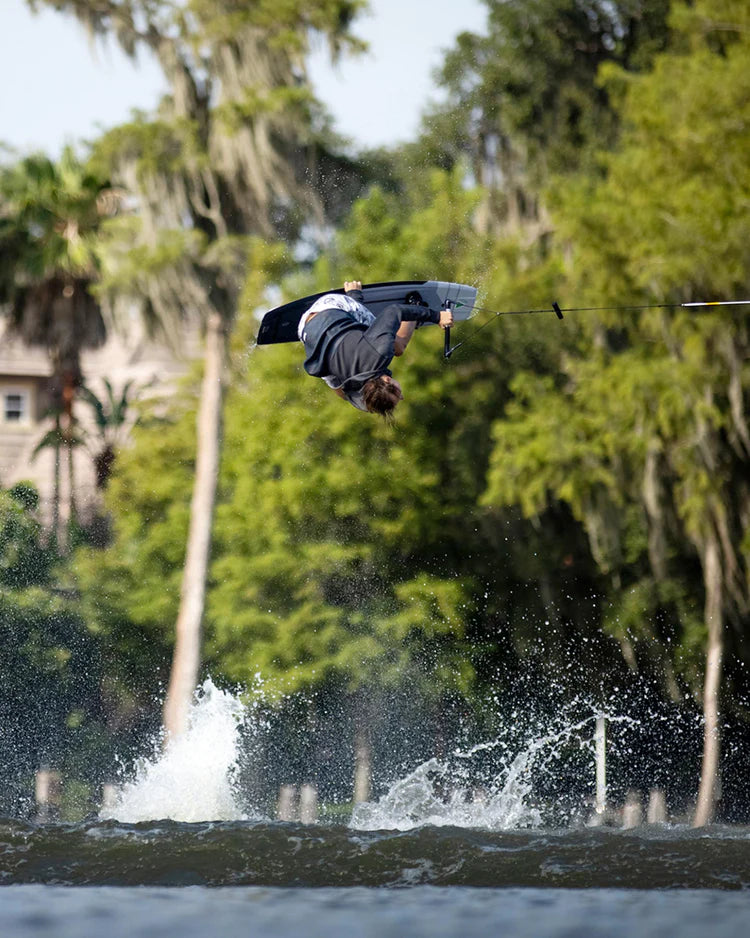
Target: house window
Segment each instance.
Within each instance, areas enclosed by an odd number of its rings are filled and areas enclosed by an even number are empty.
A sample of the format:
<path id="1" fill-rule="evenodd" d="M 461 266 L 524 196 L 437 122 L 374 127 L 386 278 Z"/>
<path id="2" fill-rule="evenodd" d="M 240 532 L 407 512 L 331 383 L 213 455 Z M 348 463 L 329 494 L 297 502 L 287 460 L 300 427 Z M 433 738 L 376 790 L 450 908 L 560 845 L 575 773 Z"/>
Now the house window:
<path id="1" fill-rule="evenodd" d="M 24 392 L 14 391 L 3 394 L 3 415 L 5 423 L 24 423 L 28 422 L 29 413 L 28 400 L 28 394 Z"/>

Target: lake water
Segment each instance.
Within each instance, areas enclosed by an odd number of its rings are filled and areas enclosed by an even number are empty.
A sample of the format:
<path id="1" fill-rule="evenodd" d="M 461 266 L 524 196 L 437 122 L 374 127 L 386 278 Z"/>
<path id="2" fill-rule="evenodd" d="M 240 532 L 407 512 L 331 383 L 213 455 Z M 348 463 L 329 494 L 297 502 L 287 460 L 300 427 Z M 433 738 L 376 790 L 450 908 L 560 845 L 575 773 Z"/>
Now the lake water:
<path id="1" fill-rule="evenodd" d="M 428 826 L 406 831 L 365 831 L 336 826 L 240 821 L 216 823 L 153 822 L 130 825 L 112 821 L 53 826 L 6 820 L 0 828 L 0 935 L 9 938 L 71 938 L 181 935 L 187 938 L 208 936 L 394 938 L 406 936 L 525 936 L 529 938 L 589 936 L 735 936 L 747 933 L 750 916 L 750 831 L 744 828 L 716 828 L 697 832 L 682 828 L 644 828 L 637 830 L 490 831 Z"/>
<path id="2" fill-rule="evenodd" d="M 357 806 L 348 825 L 283 823 L 258 816 L 243 803 L 234 781 L 239 749 L 238 724 L 247 717 L 238 699 L 207 685 L 195 706 L 188 733 L 143 761 L 99 819 L 73 824 L 0 819 L 0 938 L 130 938 L 136 936 L 291 938 L 394 938 L 455 936 L 459 938 L 578 938 L 582 936 L 662 936 L 735 938 L 750 929 L 750 827 L 721 827 L 697 830 L 677 825 L 650 825 L 631 830 L 586 827 L 580 816 L 555 824 L 535 792 L 538 779 L 555 768 L 554 754 L 568 741 L 590 739 L 591 718 L 559 722 L 532 732 L 520 747 L 503 747 L 501 738 L 456 751 L 447 760 L 430 759 L 395 781 L 377 801 Z M 477 787 L 473 759 L 500 750 L 504 755 Z"/>
<path id="3" fill-rule="evenodd" d="M 597 936 L 653 938 L 675 935 L 685 938 L 746 935 L 750 918 L 750 894 L 709 890 L 654 891 L 610 889 L 572 889 L 440 887 L 420 886 L 407 889 L 222 887 L 147 888 L 32 886 L 10 886 L 0 893 L 0 933 L 7 938 L 162 938 L 167 935 L 195 938 L 223 936 L 338 938 L 453 938 L 483 938 L 502 935 L 517 938 L 585 938 Z"/>

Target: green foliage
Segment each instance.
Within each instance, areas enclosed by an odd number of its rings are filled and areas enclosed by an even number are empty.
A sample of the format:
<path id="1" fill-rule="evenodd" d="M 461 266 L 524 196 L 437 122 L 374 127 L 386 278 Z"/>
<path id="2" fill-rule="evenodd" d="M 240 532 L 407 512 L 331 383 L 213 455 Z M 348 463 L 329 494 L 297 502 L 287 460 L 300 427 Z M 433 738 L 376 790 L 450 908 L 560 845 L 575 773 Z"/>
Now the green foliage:
<path id="1" fill-rule="evenodd" d="M 80 423 L 77 427 L 78 435 L 91 454 L 96 474 L 97 485 L 102 489 L 107 483 L 129 420 L 129 416 L 135 397 L 143 388 L 133 390 L 133 381 L 126 381 L 120 392 L 116 393 L 112 384 L 107 377 L 102 380 L 105 394 L 101 398 L 89 387 L 84 384 L 79 387 L 78 396 L 81 401 L 88 405 L 93 416 L 95 428 L 94 433 L 82 429 Z"/>
<path id="2" fill-rule="evenodd" d="M 83 348 L 97 347 L 103 341 L 105 332 L 102 314 L 88 289 L 97 276 L 95 241 L 104 208 L 102 198 L 108 187 L 105 179 L 80 160 L 70 148 L 66 148 L 57 164 L 42 154 L 35 154 L 0 168 L 0 301 L 5 307 L 10 327 L 28 343 L 47 347 L 56 376 L 71 374 L 75 380 L 80 374 L 79 356 Z"/>
<path id="3" fill-rule="evenodd" d="M 484 501 L 520 505 L 529 517 L 538 517 L 559 499 L 568 504 L 585 529 L 598 568 L 610 577 L 613 614 L 604 621 L 608 631 L 641 640 L 651 650 L 665 639 L 654 634 L 653 623 L 664 617 L 675 640 L 667 654 L 695 685 L 702 675 L 694 650 L 699 646 L 701 593 L 693 572 L 712 531 L 723 539 L 726 615 L 739 624 L 747 607 L 748 556 L 736 518 L 748 499 L 746 403 L 750 385 L 740 365 L 748 350 L 747 313 L 646 311 L 589 320 L 578 349 L 571 345 L 556 378 L 519 373 L 511 384 L 514 398 L 492 432 L 495 443 Z M 569 288 L 584 302 L 650 302 L 743 296 L 748 286 L 748 232 L 739 194 L 750 187 L 743 125 L 748 123 L 747 38 L 741 20 L 719 19 L 717 6 L 705 3 L 689 14 L 679 5 L 677 51 L 657 55 L 652 71 L 637 76 L 602 68 L 603 79 L 618 90 L 623 131 L 617 148 L 602 157 L 603 178 L 564 185 L 558 180 L 554 203 L 561 242 L 570 245 Z M 681 43 L 691 27 L 703 38 L 689 47 Z M 716 30 L 733 38 L 718 49 L 711 37 Z"/>
<path id="4" fill-rule="evenodd" d="M 67 772 L 79 756 L 87 756 L 77 768 L 82 778 L 91 778 L 111 760 L 110 744 L 102 729 L 97 680 L 101 670 L 97 647 L 85 627 L 78 605 L 68 591 L 61 589 L 52 552 L 42 543 L 42 527 L 33 513 L 36 506 L 35 490 L 26 482 L 7 492 L 0 490 L 0 669 L 4 690 L 0 703 L 0 722 L 4 730 L 0 736 L 0 811 L 14 815 L 29 797 L 29 781 L 43 762 L 52 762 Z"/>
<path id="5" fill-rule="evenodd" d="M 590 286 L 590 294 L 610 299 L 626 288 L 634 299 L 645 295 L 654 300 L 683 300 L 734 297 L 747 285 L 748 232 L 741 194 L 747 187 L 748 108 L 747 39 L 742 24 L 747 12 L 735 8 L 735 24 L 716 15 L 717 27 L 704 25 L 710 3 L 688 15 L 687 8 L 678 3 L 676 21 L 705 31 L 706 36 L 725 29 L 737 37 L 720 55 L 703 45 L 688 53 L 676 52 L 658 56 L 650 73 L 630 76 L 609 65 L 600 72 L 607 86 L 618 87 L 623 131 L 620 147 L 602 158 L 605 178 L 596 184 L 583 180 L 573 188 L 559 184 L 554 202 L 561 233 L 575 245 L 576 282 Z M 605 279 L 614 277 L 613 288 L 606 289 Z"/>
<path id="6" fill-rule="evenodd" d="M 257 670 L 287 690 L 324 685 L 328 678 L 344 679 L 353 690 L 362 685 L 385 686 L 406 681 L 421 659 L 433 682 L 440 666 L 447 670 L 435 687 L 444 687 L 449 667 L 435 655 L 443 632 L 462 637 L 466 615 L 460 611 L 460 583 L 429 578 L 408 583 L 422 526 L 430 515 L 425 506 L 433 499 L 434 470 L 416 465 L 403 439 L 375 420 L 364 420 L 319 383 L 306 380 L 300 370 L 300 349 L 259 349 L 249 360 L 247 374 L 229 396 L 226 418 L 225 462 L 222 485 L 225 496 L 216 513 L 216 552 L 209 606 L 212 633 L 209 648 L 233 679 L 246 681 Z M 432 601 L 428 617 L 414 614 Z"/>
<path id="7" fill-rule="evenodd" d="M 32 513 L 36 507 L 35 490 L 27 486 L 17 486 L 6 492 L 0 490 L 0 587 L 14 589 L 22 589 L 33 584 L 43 583 L 47 578 L 51 557 L 41 544 L 42 527 Z"/>
<path id="8" fill-rule="evenodd" d="M 90 277 L 94 261 L 92 253 L 92 233 L 96 230 L 99 220 L 98 198 L 102 190 L 104 180 L 80 162 L 71 148 L 67 146 L 57 164 L 42 154 L 30 155 L 0 170 L 0 198 L 2 205 L 2 223 L 3 253 L 8 266 L 7 250 L 16 247 L 13 260 L 17 275 L 22 269 L 31 282 L 49 276 L 51 271 L 74 278 Z"/>
<path id="9" fill-rule="evenodd" d="M 189 518 L 189 504 L 194 463 L 195 419 L 195 388 L 183 396 L 169 415 L 159 414 L 157 404 L 145 409 L 133 434 L 133 444 L 121 453 L 107 492 L 106 503 L 114 519 L 113 546 L 104 552 L 92 549 L 81 552 L 76 563 L 78 581 L 86 600 L 87 620 L 105 635 L 111 631 L 111 623 L 128 619 L 145 630 L 151 640 L 168 642 L 167 634 L 175 617 L 179 598 L 180 575 Z M 132 648 L 129 636 L 122 636 L 125 642 L 124 652 Z"/>
<path id="10" fill-rule="evenodd" d="M 102 667 L 96 644 L 88 634 L 74 602 L 48 588 L 33 586 L 25 589 L 0 591 L 0 671 L 3 675 L 4 691 L 0 708 L 3 730 L 0 745 L 2 791 L 0 803 L 4 812 L 15 814 L 28 798 L 33 774 L 43 763 L 54 764 L 66 773 L 72 769 L 77 770 L 82 778 L 94 779 L 99 771 L 111 771 L 111 742 L 103 731 L 98 682 Z"/>
<path id="11" fill-rule="evenodd" d="M 130 395 L 133 381 L 127 381 L 117 396 L 109 379 L 105 377 L 103 381 L 106 394 L 106 398 L 101 398 L 89 387 L 83 384 L 78 390 L 78 397 L 90 407 L 93 414 L 97 431 L 103 443 L 113 443 L 109 435 L 116 436 L 117 430 L 121 429 L 126 420 L 129 406 L 132 402 Z"/>
<path id="12" fill-rule="evenodd" d="M 614 61 L 629 70 L 646 68 L 654 53 L 663 48 L 667 37 L 665 22 L 669 0 L 617 0 L 488 0 L 488 35 L 462 34 L 446 58 L 440 79 L 449 101 L 426 120 L 422 152 L 444 153 L 452 163 L 458 153 L 468 153 L 476 179 L 488 188 L 490 213 L 503 222 L 538 216 L 537 196 L 551 173 L 574 173 L 582 167 L 592 170 L 595 149 L 612 141 L 618 125 L 606 91 L 596 80 L 600 64 Z"/>
<path id="13" fill-rule="evenodd" d="M 180 6 L 161 0 L 123 5 L 107 0 L 94 9 L 79 0 L 49 3 L 74 15 L 95 34 L 113 33 L 129 55 L 144 45 L 155 54 L 170 88 L 154 114 L 136 113 L 129 122 L 109 131 L 94 145 L 94 164 L 113 177 L 127 194 L 131 216 L 112 220 L 98 251 L 104 275 L 99 291 L 116 307 L 126 297 L 140 301 L 149 325 L 176 334 L 175 323 L 188 314 L 206 321 L 216 312 L 228 323 L 232 320 L 243 280 L 250 235 L 296 240 L 310 223 L 319 225 L 340 211 L 338 189 L 357 188 L 368 173 L 339 152 L 342 143 L 329 132 L 329 121 L 305 77 L 303 58 L 315 36 L 328 42 L 333 55 L 363 47 L 348 31 L 361 0 L 335 0 L 235 3 L 194 1 Z"/>
<path id="14" fill-rule="evenodd" d="M 750 234 L 740 195 L 748 184 L 746 153 L 750 140 L 747 117 L 750 82 L 746 68 L 747 44 L 736 43 L 723 57 L 705 51 L 687 56 L 665 56 L 659 60 L 652 75 L 631 79 L 624 105 L 627 125 L 621 150 L 608 161 L 608 178 L 594 200 L 606 208 L 611 229 L 616 232 L 616 243 L 627 247 L 627 268 L 637 288 L 666 299 L 703 298 L 705 290 L 713 297 L 733 298 L 747 286 Z"/>
<path id="15" fill-rule="evenodd" d="M 740 669 L 748 659 L 750 460 L 750 321 L 745 311 L 660 310 L 497 318 L 484 312 L 454 330 L 461 347 L 445 364 L 438 329 L 420 329 L 394 370 L 406 392 L 393 429 L 353 409 L 302 373 L 300 346 L 252 348 L 258 312 L 279 298 L 339 286 L 342 281 L 432 278 L 478 283 L 480 306 L 490 311 L 573 305 L 644 304 L 745 296 L 749 268 L 748 10 L 743 0 L 702 0 L 668 3 L 543 0 L 491 2 L 488 36 L 461 35 L 442 72 L 449 99 L 421 139 L 380 160 L 393 176 L 356 200 L 325 251 L 305 268 L 285 238 L 299 232 L 298 206 L 271 171 L 263 207 L 289 210 L 274 242 L 261 239 L 239 162 L 226 175 L 209 142 L 208 119 L 230 150 L 246 130 L 280 129 L 291 114 L 301 123 L 295 145 L 312 140 L 320 118 L 306 88 L 288 82 L 292 60 L 306 47 L 308 26 L 342 40 L 357 3 L 212 3 L 185 4 L 175 23 L 181 39 L 203 32 L 212 51 L 243 30 L 261 30 L 270 48 L 286 50 L 279 74 L 189 118 L 164 108 L 154 121 L 139 117 L 100 143 L 107 165 L 125 156 L 171 221 L 154 232 L 149 215 L 112 219 L 99 243 L 113 263 L 105 270 L 108 288 L 163 291 L 153 302 L 201 303 L 208 282 L 231 322 L 238 302 L 206 618 L 207 668 L 219 677 L 249 685 L 258 671 L 272 692 L 312 691 L 356 705 L 413 690 L 436 706 L 453 694 L 479 703 L 481 688 L 528 661 L 543 675 L 574 672 L 575 690 L 598 694 L 621 684 L 624 668 L 656 675 L 674 702 L 701 688 L 706 631 L 702 563 L 710 538 L 720 543 L 730 705 L 736 709 L 747 682 Z M 80 550 L 74 563 L 82 614 L 108 664 L 106 690 L 115 718 L 127 721 L 166 673 L 184 553 L 194 461 L 195 382 L 144 414 L 107 492 L 113 539 L 107 551 Z M 1 501 L 3 571 L 19 570 L 38 534 L 21 504 Z M 25 653 L 43 673 L 67 674 L 66 645 L 32 631 Z M 211 212 L 208 170 L 232 212 L 224 233 Z M 14 613 L 42 623 L 38 595 L 14 599 Z M 190 204 L 190 225 L 177 209 Z"/>
<path id="16" fill-rule="evenodd" d="M 454 280 L 460 273 L 464 281 L 472 282 L 482 270 L 482 240 L 477 238 L 472 223 L 479 198 L 478 191 L 465 187 L 465 175 L 460 167 L 448 172 L 434 169 L 426 173 L 420 183 L 425 197 L 405 199 L 375 185 L 367 195 L 354 203 L 350 216 L 338 233 L 333 248 L 317 259 L 314 286 L 320 291 L 342 282 L 355 272 L 364 283 L 383 280 L 422 279 L 431 271 L 441 271 L 437 279 Z"/>
<path id="17" fill-rule="evenodd" d="M 33 483 L 28 481 L 23 480 L 16 483 L 8 489 L 8 494 L 25 509 L 29 511 L 33 511 L 37 509 L 39 505 L 39 492 Z"/>
<path id="18" fill-rule="evenodd" d="M 305 0 L 260 0 L 240 5 L 229 5 L 224 7 L 209 0 L 192 0 L 188 5 L 188 15 L 198 22 L 205 36 L 215 41 L 231 41 L 240 30 L 248 26 L 263 31 L 273 45 L 283 50 L 291 45 L 295 52 L 305 52 L 311 30 L 329 35 L 333 53 L 339 54 L 342 48 L 361 49 L 364 45 L 346 32 L 355 16 L 364 6 L 363 0 L 326 0 L 310 3 Z"/>
<path id="19" fill-rule="evenodd" d="M 319 276 L 318 281 L 322 290 L 347 278 L 340 276 L 340 267 L 351 265 L 354 270 L 367 271 L 366 280 L 373 281 L 396 279 L 404 256 L 400 231 L 405 215 L 396 197 L 385 193 L 379 187 L 375 187 L 366 198 L 357 201 L 353 207 L 350 218 L 339 235 L 336 254 L 341 253 L 341 261 L 331 270 L 330 259 L 325 256 L 318 261 L 318 268 L 324 267 L 327 282 L 324 286 Z M 334 255 L 334 264 L 339 259 Z"/>

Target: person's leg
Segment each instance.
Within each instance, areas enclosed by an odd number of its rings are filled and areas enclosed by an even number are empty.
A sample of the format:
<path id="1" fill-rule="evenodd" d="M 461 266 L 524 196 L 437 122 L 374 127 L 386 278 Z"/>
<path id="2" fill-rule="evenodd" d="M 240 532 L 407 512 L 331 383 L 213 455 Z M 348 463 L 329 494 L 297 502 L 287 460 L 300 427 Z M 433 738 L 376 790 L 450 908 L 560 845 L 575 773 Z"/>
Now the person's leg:
<path id="1" fill-rule="evenodd" d="M 394 352 L 395 356 L 402 356 L 416 328 L 416 322 L 410 321 L 406 321 L 401 323 L 395 337 L 394 348 Z"/>

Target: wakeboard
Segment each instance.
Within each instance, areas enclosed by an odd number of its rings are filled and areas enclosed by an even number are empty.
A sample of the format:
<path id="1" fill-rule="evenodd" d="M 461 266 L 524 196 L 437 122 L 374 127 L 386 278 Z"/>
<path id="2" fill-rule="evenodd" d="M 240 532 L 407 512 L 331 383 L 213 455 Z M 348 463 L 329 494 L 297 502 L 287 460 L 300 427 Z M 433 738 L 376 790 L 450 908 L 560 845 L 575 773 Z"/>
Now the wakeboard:
<path id="1" fill-rule="evenodd" d="M 444 309 L 449 301 L 453 310 L 454 321 L 466 320 L 473 314 L 477 291 L 476 287 L 450 282 L 427 280 L 415 281 L 383 282 L 363 285 L 364 303 L 376 316 L 391 303 L 414 303 L 427 306 L 434 310 Z M 340 288 L 319 293 L 292 301 L 267 312 L 262 318 L 256 344 L 261 345 L 298 341 L 297 330 L 300 319 L 315 301 L 328 293 L 343 294 L 344 290 Z"/>

